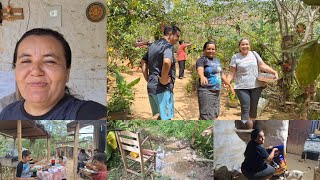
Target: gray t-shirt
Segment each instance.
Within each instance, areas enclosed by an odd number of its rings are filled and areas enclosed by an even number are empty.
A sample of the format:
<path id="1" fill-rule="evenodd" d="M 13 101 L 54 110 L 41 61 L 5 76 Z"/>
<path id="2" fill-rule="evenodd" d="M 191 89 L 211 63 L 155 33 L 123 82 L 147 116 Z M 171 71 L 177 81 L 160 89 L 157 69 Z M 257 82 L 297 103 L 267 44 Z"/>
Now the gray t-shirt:
<path id="1" fill-rule="evenodd" d="M 234 85 L 234 89 L 251 89 L 255 88 L 260 87 L 262 86 L 260 82 L 257 80 L 258 72 L 258 62 L 260 63 L 259 64 L 263 62 L 259 54 L 253 51 L 249 51 L 249 53 L 245 56 L 241 55 L 241 53 L 234 54 L 231 60 L 230 66 L 236 68 L 235 81 Z M 256 54 L 254 56 L 253 52 L 254 53 Z"/>
<path id="2" fill-rule="evenodd" d="M 169 43 L 166 39 L 162 38 L 158 40 L 151 44 L 147 52 L 147 53 L 141 58 L 147 62 L 149 70 L 149 77 L 148 81 L 147 88 L 149 94 L 158 94 L 163 92 L 167 90 L 173 91 L 174 84 L 175 80 L 175 64 L 174 53 L 174 49 L 173 45 Z M 159 77 L 161 76 L 161 72 L 164 58 L 169 58 L 172 62 L 171 67 L 169 71 L 169 75 L 171 76 L 171 81 L 170 83 L 166 85 L 162 85 L 159 81 Z"/>

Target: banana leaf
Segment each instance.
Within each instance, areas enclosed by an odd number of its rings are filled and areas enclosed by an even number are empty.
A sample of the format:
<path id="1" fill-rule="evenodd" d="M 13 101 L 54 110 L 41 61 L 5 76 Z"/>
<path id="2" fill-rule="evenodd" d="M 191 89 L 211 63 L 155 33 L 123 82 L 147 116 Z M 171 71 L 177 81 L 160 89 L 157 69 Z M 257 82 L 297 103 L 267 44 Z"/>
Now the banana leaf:
<path id="1" fill-rule="evenodd" d="M 107 153 L 107 162 L 109 160 L 112 154 L 113 148 L 109 145 L 107 143 L 106 155 Z"/>
<path id="2" fill-rule="evenodd" d="M 138 84 L 140 80 L 140 77 L 136 79 L 131 82 L 126 86 L 131 89 L 134 85 Z"/>
<path id="3" fill-rule="evenodd" d="M 311 41 L 299 44 L 295 46 L 288 49 L 286 49 L 280 52 L 287 53 L 294 53 L 298 51 L 304 50 L 304 49 L 309 47 L 313 45 L 314 43 L 318 41 L 319 40 L 313 40 Z"/>
<path id="4" fill-rule="evenodd" d="M 320 73 L 320 45 L 316 40 L 313 44 L 308 47 L 304 49 L 302 56 L 300 57 L 296 72 L 296 76 L 298 81 L 300 85 L 304 87 L 310 84 L 314 84 L 314 82 L 319 75 Z"/>
<path id="5" fill-rule="evenodd" d="M 316 5 L 320 6 L 320 1 L 318 0 L 302 0 L 305 4 L 310 5 Z"/>

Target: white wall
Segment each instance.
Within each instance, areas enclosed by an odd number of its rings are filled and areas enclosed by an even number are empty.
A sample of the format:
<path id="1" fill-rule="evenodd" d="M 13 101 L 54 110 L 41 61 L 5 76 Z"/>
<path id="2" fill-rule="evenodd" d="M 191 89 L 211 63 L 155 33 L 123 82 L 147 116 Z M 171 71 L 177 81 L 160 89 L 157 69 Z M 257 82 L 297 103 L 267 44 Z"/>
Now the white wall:
<path id="1" fill-rule="evenodd" d="M 88 0 L 84 1 L 70 0 L 11 0 L 10 3 L 13 8 L 23 8 L 25 18 L 23 20 L 9 21 L 3 21 L 2 26 L 0 26 L 0 71 L 11 71 L 11 64 L 15 45 L 19 38 L 28 30 L 38 27 L 44 27 L 51 28 L 58 31 L 63 34 L 71 47 L 72 53 L 72 63 L 70 81 L 67 85 L 78 94 L 84 96 L 84 99 L 88 99 L 96 101 L 103 104 L 106 104 L 106 55 L 105 47 L 106 43 L 106 17 L 101 21 L 97 23 L 93 23 L 86 18 L 86 9 L 89 4 L 93 2 L 99 1 L 106 5 L 106 2 L 102 0 Z M 56 5 L 61 7 L 61 26 L 57 25 L 59 18 L 50 18 L 48 8 Z M 6 6 L 8 1 L 0 0 L 3 6 Z"/>
<path id="2" fill-rule="evenodd" d="M 215 120 L 214 123 L 214 168 L 218 168 L 222 166 L 227 166 L 229 170 L 233 169 L 234 167 L 239 166 L 240 168 L 242 161 L 243 163 L 244 158 L 243 154 L 246 147 L 246 143 L 240 139 L 233 129 L 235 129 L 235 125 L 233 120 Z"/>

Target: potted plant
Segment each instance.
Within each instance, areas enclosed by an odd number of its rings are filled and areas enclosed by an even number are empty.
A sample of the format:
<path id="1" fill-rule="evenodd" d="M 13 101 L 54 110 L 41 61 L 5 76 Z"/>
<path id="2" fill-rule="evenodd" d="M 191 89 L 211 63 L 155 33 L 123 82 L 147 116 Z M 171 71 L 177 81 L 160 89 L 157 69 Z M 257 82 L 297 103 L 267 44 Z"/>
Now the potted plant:
<path id="1" fill-rule="evenodd" d="M 122 75 L 117 71 L 115 71 L 116 79 L 116 85 L 117 85 L 116 89 L 113 93 L 108 104 L 108 119 L 113 120 L 125 120 L 127 117 L 128 113 L 130 113 L 130 107 L 134 99 L 134 93 L 133 86 L 137 84 L 140 80 L 140 78 L 138 78 L 127 84 L 127 83 Z"/>

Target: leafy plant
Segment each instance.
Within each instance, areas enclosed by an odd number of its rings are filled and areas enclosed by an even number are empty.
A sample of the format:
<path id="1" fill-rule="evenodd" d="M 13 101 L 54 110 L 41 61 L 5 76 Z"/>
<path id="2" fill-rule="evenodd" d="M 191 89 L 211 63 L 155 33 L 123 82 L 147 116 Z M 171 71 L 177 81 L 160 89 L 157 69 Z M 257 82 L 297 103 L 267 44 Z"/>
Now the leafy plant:
<path id="1" fill-rule="evenodd" d="M 196 90 L 197 84 L 198 86 L 199 77 L 195 67 L 195 64 L 192 69 L 191 76 L 191 78 L 188 83 L 186 87 L 187 92 L 190 93 L 191 93 Z"/>
<path id="2" fill-rule="evenodd" d="M 228 96 L 230 100 L 237 100 L 238 99 L 236 95 L 237 94 L 232 94 L 231 90 L 230 92 L 229 90 Z M 234 82 L 233 83 L 232 81 L 231 86 L 234 87 Z"/>
<path id="3" fill-rule="evenodd" d="M 138 78 L 127 84 L 127 83 L 123 76 L 117 71 L 115 71 L 117 88 L 116 89 L 112 95 L 112 96 L 109 103 L 108 104 L 108 111 L 111 112 L 115 112 L 126 111 L 130 112 L 130 106 L 132 103 L 134 99 L 134 92 L 132 88 L 140 81 L 140 78 Z"/>

